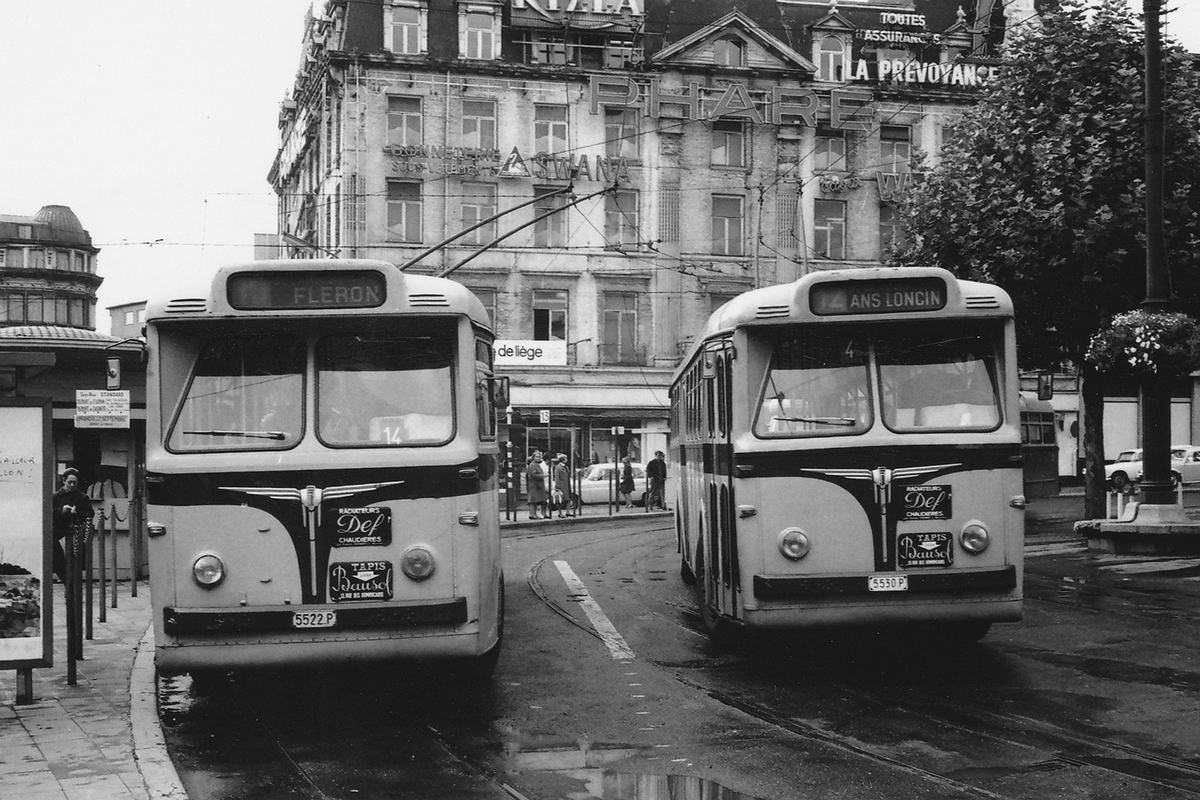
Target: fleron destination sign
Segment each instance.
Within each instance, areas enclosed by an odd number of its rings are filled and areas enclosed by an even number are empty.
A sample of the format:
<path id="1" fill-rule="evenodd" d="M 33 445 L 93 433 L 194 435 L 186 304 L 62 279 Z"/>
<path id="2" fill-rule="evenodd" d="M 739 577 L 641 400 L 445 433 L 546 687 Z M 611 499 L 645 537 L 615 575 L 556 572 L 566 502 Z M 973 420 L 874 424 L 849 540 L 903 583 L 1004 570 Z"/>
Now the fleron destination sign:
<path id="1" fill-rule="evenodd" d="M 810 293 L 810 309 L 814 314 L 825 316 L 935 311 L 946 307 L 947 291 L 944 280 L 934 277 L 887 279 L 869 281 L 849 281 L 820 283 L 813 286 Z"/>

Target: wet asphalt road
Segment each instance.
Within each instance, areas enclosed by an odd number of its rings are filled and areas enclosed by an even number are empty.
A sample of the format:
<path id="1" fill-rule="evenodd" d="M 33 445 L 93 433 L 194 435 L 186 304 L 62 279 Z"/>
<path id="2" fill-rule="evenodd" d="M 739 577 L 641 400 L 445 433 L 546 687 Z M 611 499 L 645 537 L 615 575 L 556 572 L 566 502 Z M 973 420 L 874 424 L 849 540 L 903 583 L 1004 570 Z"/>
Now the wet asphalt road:
<path id="1" fill-rule="evenodd" d="M 225 685 L 203 693 L 185 677 L 160 681 L 160 712 L 169 747 L 191 798 L 605 798 L 609 800 L 783 798 L 1200 798 L 1200 558 L 1112 556 L 1085 550 L 1070 533 L 1083 498 L 1033 500 L 1028 513 L 1025 621 L 996 627 L 979 645 L 953 647 L 922 637 L 877 635 L 754 642 L 721 652 L 701 634 L 690 591 L 679 579 L 673 532 L 666 518 L 617 529 L 599 520 L 551 532 L 508 530 L 504 545 L 508 605 L 505 651 L 490 685 L 467 685 L 435 666 L 238 675 Z"/>

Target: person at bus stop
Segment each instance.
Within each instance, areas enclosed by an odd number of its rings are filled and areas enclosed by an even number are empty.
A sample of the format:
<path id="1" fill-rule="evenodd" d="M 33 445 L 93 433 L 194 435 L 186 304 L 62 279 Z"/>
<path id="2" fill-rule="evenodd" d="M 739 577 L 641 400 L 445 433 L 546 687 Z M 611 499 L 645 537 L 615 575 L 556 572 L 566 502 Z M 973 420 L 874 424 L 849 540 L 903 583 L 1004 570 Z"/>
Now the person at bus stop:
<path id="1" fill-rule="evenodd" d="M 549 518 L 549 514 L 546 508 L 548 499 L 547 482 L 547 471 L 540 451 L 535 451 L 526 470 L 527 493 L 531 519 Z M 539 510 L 543 512 L 539 517 Z"/>
<path id="2" fill-rule="evenodd" d="M 662 510 L 666 510 L 664 489 L 667 475 L 667 467 L 665 463 L 663 451 L 659 450 L 655 452 L 655 458 L 646 465 L 646 473 L 649 480 L 649 494 L 647 502 Z"/>
<path id="3" fill-rule="evenodd" d="M 632 494 L 635 489 L 631 460 L 629 456 L 624 456 L 622 460 L 621 476 L 618 488 L 620 499 L 619 511 L 620 506 L 629 507 L 633 507 Z"/>
<path id="4" fill-rule="evenodd" d="M 53 571 L 62 581 L 66 581 L 66 555 L 62 541 L 75 531 L 86 530 L 86 525 L 92 514 L 91 502 L 80 488 L 80 474 L 75 468 L 67 468 L 62 475 L 62 486 L 52 495 L 52 522 L 54 538 Z"/>
<path id="5" fill-rule="evenodd" d="M 553 467 L 553 501 L 557 509 L 557 517 L 561 519 L 565 516 L 564 512 L 568 507 L 568 500 L 570 496 L 570 480 L 567 455 L 563 453 L 558 455 Z"/>

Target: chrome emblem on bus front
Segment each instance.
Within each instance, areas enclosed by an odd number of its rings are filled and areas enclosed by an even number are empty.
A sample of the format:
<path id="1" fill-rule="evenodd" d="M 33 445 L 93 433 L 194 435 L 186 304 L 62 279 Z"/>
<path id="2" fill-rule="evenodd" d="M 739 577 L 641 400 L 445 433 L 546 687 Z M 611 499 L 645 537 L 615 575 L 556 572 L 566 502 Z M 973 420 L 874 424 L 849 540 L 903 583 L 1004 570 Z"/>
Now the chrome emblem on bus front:
<path id="1" fill-rule="evenodd" d="M 316 550 L 317 534 L 321 521 L 321 508 L 323 501 L 340 499 L 364 492 L 404 483 L 404 480 L 374 483 L 336 486 L 321 488 L 311 485 L 302 488 L 288 487 L 218 487 L 224 490 L 244 493 L 249 495 L 287 501 L 296 501 L 301 504 L 304 521 L 308 533 L 310 556 L 310 573 L 311 591 L 315 596 L 319 591 L 317 571 L 317 555 Z"/>
<path id="2" fill-rule="evenodd" d="M 803 469 L 799 471 L 852 480 L 870 480 L 874 486 L 874 497 L 879 513 L 883 531 L 888 531 L 888 512 L 891 503 L 893 482 L 906 481 L 928 474 L 959 467 L 961 463 L 926 466 L 893 468 L 881 467 L 870 469 L 860 468 L 838 469 Z M 888 558 L 888 538 L 885 534 L 882 541 L 882 556 L 885 562 Z"/>

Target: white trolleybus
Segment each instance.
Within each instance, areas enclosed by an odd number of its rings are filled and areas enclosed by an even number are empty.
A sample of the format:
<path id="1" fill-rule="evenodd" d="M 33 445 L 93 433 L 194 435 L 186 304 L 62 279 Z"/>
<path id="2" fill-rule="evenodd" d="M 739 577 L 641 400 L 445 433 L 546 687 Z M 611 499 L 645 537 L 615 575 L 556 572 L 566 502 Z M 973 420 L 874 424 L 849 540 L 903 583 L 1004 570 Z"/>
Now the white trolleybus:
<path id="1" fill-rule="evenodd" d="M 871 268 L 811 273 L 795 283 L 747 292 L 718 309 L 672 382 L 672 446 L 680 480 L 676 483 L 677 529 L 684 579 L 695 584 L 703 623 L 712 637 L 750 629 L 798 629 L 931 623 L 955 638 L 980 639 L 993 623 L 1022 617 L 1023 515 L 1021 445 L 1012 303 L 1004 291 L 932 268 Z"/>
<path id="2" fill-rule="evenodd" d="M 246 263 L 221 269 L 205 295 L 168 296 L 148 304 L 147 467 L 149 555 L 157 667 L 196 674 L 236 668 L 416 658 L 453 658 L 485 674 L 493 668 L 500 649 L 503 608 L 497 500 L 497 451 L 494 403 L 503 387 L 492 375 L 492 334 L 484 307 L 466 288 L 449 280 L 400 273 L 392 264 L 374 261 L 308 260 Z"/>

